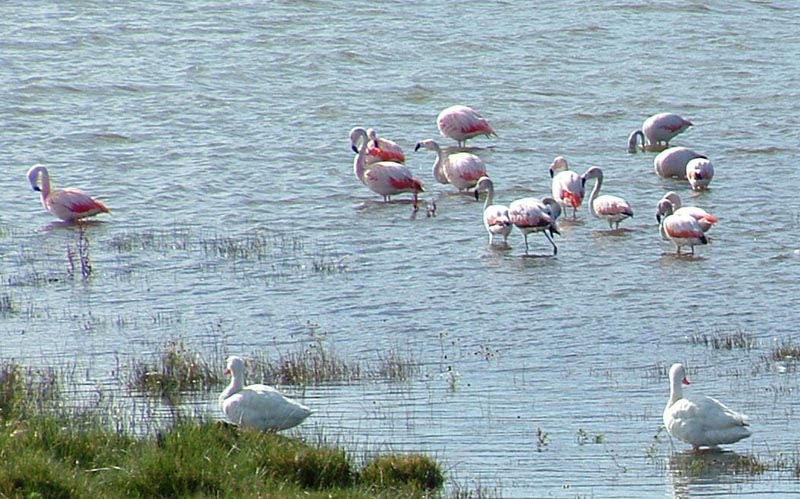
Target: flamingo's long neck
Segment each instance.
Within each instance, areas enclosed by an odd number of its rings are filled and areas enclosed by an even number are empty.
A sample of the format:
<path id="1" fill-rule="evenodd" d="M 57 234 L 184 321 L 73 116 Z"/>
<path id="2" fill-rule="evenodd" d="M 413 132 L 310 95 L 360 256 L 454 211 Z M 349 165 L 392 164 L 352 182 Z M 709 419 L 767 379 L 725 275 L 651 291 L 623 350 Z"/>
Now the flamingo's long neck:
<path id="1" fill-rule="evenodd" d="M 486 197 L 484 205 L 484 211 L 491 205 L 493 204 L 494 193 L 494 189 L 490 185 L 490 187 L 486 189 Z"/>
<path id="2" fill-rule="evenodd" d="M 363 136 L 359 142 L 358 149 L 358 153 L 354 160 L 354 174 L 362 183 L 366 184 L 365 179 L 365 173 L 366 153 L 368 142 L 367 136 Z"/>
<path id="3" fill-rule="evenodd" d="M 442 184 L 450 184 L 449 180 L 446 175 L 445 170 L 445 164 L 447 160 L 441 148 L 437 144 L 433 144 L 431 148 L 436 154 L 436 159 L 433 166 L 433 175 L 438 182 Z"/>
<path id="4" fill-rule="evenodd" d="M 590 194 L 588 202 L 590 210 L 591 215 L 596 217 L 598 216 L 594 206 L 594 201 L 599 193 L 602 185 L 603 180 L 603 176 L 602 171 L 596 169 L 593 173 L 592 177 L 596 179 L 595 184 Z"/>

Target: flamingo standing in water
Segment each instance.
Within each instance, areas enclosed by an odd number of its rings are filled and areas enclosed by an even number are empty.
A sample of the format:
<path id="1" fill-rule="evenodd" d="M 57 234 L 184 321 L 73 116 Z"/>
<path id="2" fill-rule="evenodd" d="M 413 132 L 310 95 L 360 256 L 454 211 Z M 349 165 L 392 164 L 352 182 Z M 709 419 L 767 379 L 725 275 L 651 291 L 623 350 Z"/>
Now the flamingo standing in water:
<path id="1" fill-rule="evenodd" d="M 585 179 L 569 169 L 566 159 L 562 156 L 557 156 L 553 161 L 549 168 L 549 172 L 552 179 L 552 194 L 554 199 L 562 206 L 565 211 L 571 207 L 572 209 L 573 219 L 576 219 L 577 210 L 581 203 L 585 195 Z"/>
<path id="2" fill-rule="evenodd" d="M 109 209 L 101 202 L 95 199 L 76 188 L 51 189 L 49 174 L 47 168 L 42 165 L 35 165 L 29 169 L 27 176 L 33 190 L 41 192 L 41 202 L 45 209 L 58 218 L 66 222 L 71 222 L 102 213 L 109 213 Z"/>
<path id="3" fill-rule="evenodd" d="M 382 137 L 378 137 L 376 130 L 369 128 L 367 132 L 369 142 L 367 151 L 366 162 L 368 165 L 380 161 L 393 161 L 399 163 L 405 163 L 405 157 L 401 147 L 395 142 Z"/>
<path id="4" fill-rule="evenodd" d="M 677 246 L 677 254 L 681 254 L 681 246 L 689 246 L 691 249 L 691 254 L 694 255 L 694 246 L 707 244 L 707 239 L 697 220 L 689 215 L 681 214 L 675 214 L 673 204 L 667 199 L 662 198 L 658 204 L 657 220 L 660 222 L 659 230 L 663 238 L 671 241 Z"/>
<path id="5" fill-rule="evenodd" d="M 455 105 L 442 110 L 437 117 L 437 125 L 440 132 L 441 136 L 453 139 L 458 142 L 459 147 L 464 147 L 467 140 L 479 135 L 496 136 L 495 132 L 486 120 L 473 109 L 467 106 L 461 105 Z"/>
<path id="6" fill-rule="evenodd" d="M 691 149 L 683 147 L 671 147 L 659 153 L 654 159 L 654 168 L 656 173 L 660 176 L 666 178 L 671 178 L 686 179 L 686 169 L 687 163 L 693 159 L 698 158 L 705 158 L 707 157 Z"/>
<path id="7" fill-rule="evenodd" d="M 634 216 L 633 210 L 628 202 L 618 196 L 606 195 L 598 196 L 603 180 L 603 171 L 598 167 L 592 167 L 582 175 L 584 182 L 588 179 L 592 178 L 596 181 L 588 200 L 590 211 L 593 216 L 607 221 L 611 229 L 619 229 L 619 223 L 625 219 Z"/>
<path id="8" fill-rule="evenodd" d="M 251 428 L 261 431 L 277 431 L 289 429 L 302 423 L 312 412 L 308 407 L 285 396 L 273 387 L 261 384 L 256 384 L 244 386 L 245 380 L 244 372 L 245 368 L 243 360 L 236 356 L 230 356 L 227 360 L 225 374 L 232 376 L 230 384 L 221 394 L 219 398 L 220 407 L 230 421 L 243 428 Z"/>
<path id="9" fill-rule="evenodd" d="M 433 174 L 437 181 L 443 184 L 452 184 L 459 192 L 467 190 L 475 186 L 480 178 L 487 175 L 485 164 L 481 158 L 471 153 L 461 152 L 446 154 L 438 144 L 432 138 L 418 142 L 415 146 L 415 152 L 422 148 L 436 152 L 436 159 L 433 166 Z"/>
<path id="10" fill-rule="evenodd" d="M 695 453 L 704 447 L 715 451 L 721 444 L 731 444 L 750 436 L 748 417 L 729 408 L 715 398 L 699 395 L 684 397 L 682 385 L 689 385 L 684 366 L 678 363 L 674 363 L 669 370 L 670 386 L 670 396 L 663 413 L 663 421 L 666 428 L 671 435 L 691 445 Z"/>
<path id="11" fill-rule="evenodd" d="M 672 203 L 675 215 L 688 215 L 696 219 L 704 233 L 708 231 L 713 225 L 717 223 L 717 218 L 703 209 L 695 206 L 682 206 L 681 198 L 675 191 L 669 191 L 661 198 L 669 200 Z M 657 219 L 660 219 L 657 214 Z"/>
<path id="12" fill-rule="evenodd" d="M 686 176 L 693 190 L 702 190 L 707 189 L 714 175 L 714 167 L 710 160 L 706 158 L 696 158 L 689 161 L 686 165 Z"/>
<path id="13" fill-rule="evenodd" d="M 494 241 L 494 235 L 503 236 L 504 244 L 507 244 L 507 239 L 513 227 L 509 215 L 509 209 L 507 206 L 494 204 L 494 186 L 492 180 L 488 177 L 484 176 L 479 179 L 476 185 L 475 192 L 475 199 L 478 200 L 480 192 L 486 192 L 486 198 L 483 211 L 483 219 L 484 225 L 489 235 L 489 244 L 492 245 Z"/>
<path id="14" fill-rule="evenodd" d="M 557 254 L 557 247 L 553 239 L 553 233 L 560 234 L 556 224 L 556 220 L 560 214 L 561 210 L 560 206 L 554 199 L 547 197 L 541 199 L 529 197 L 516 200 L 509 205 L 509 216 L 511 223 L 519 229 L 523 234 L 525 242 L 526 254 L 528 254 L 528 247 L 527 234 L 537 232 L 543 232 L 553 247 L 553 255 Z"/>
<path id="15" fill-rule="evenodd" d="M 676 136 L 686 130 L 693 125 L 690 121 L 674 113 L 660 113 L 647 118 L 644 122 L 641 129 L 634 130 L 629 136 L 628 141 L 628 152 L 635 153 L 638 149 L 641 140 L 641 151 L 651 151 L 660 150 L 669 147 L 669 141 Z"/>
<path id="16" fill-rule="evenodd" d="M 413 195 L 413 205 L 417 207 L 418 197 L 418 192 L 424 191 L 423 183 L 414 177 L 405 165 L 390 161 L 381 161 L 366 165 L 366 153 L 368 146 L 368 133 L 363 127 L 356 127 L 351 130 L 350 135 L 351 148 L 357 153 L 354 162 L 354 172 L 357 178 L 369 188 L 383 197 L 384 201 L 390 201 L 392 195 L 410 191 Z"/>

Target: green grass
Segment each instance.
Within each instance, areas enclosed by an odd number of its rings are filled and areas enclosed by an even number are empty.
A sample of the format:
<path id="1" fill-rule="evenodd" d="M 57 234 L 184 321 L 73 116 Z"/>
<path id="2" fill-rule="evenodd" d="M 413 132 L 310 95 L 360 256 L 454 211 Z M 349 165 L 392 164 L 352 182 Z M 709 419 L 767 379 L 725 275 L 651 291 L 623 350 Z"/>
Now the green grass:
<path id="1" fill-rule="evenodd" d="M 7 362 L 0 368 L 0 497 L 73 499 L 177 497 L 186 498 L 367 498 L 417 498 L 440 497 L 444 480 L 440 465 L 427 456 L 419 454 L 398 454 L 380 455 L 360 465 L 348 451 L 323 443 L 313 445 L 277 434 L 243 430 L 228 424 L 181 416 L 170 426 L 157 431 L 153 429 L 146 435 L 134 435 L 106 425 L 108 406 L 78 413 L 47 402 L 61 400 L 59 377 L 53 372 L 32 370 Z"/>

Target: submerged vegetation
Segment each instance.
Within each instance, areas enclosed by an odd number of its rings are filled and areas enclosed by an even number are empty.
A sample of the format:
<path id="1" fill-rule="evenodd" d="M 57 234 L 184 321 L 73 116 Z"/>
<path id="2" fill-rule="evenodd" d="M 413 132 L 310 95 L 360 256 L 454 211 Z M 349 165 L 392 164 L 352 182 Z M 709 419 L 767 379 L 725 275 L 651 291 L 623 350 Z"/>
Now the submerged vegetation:
<path id="1" fill-rule="evenodd" d="M 742 330 L 738 330 L 731 332 L 725 332 L 717 331 L 711 334 L 705 333 L 691 335 L 690 340 L 692 343 L 706 346 L 716 350 L 722 349 L 727 350 L 739 349 L 750 350 L 757 346 L 757 342 L 752 334 Z"/>

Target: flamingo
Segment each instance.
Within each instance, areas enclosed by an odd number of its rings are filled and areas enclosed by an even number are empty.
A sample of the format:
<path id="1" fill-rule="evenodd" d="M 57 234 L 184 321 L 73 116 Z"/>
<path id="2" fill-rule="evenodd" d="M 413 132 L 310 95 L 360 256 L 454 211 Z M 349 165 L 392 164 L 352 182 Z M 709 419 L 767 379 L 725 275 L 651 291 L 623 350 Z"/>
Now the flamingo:
<path id="1" fill-rule="evenodd" d="M 366 162 L 368 165 L 380 161 L 393 161 L 399 163 L 405 163 L 405 157 L 401 147 L 395 142 L 385 138 L 377 136 L 377 132 L 370 127 L 367 131 L 369 141 L 367 151 Z"/>
<path id="2" fill-rule="evenodd" d="M 72 222 L 101 213 L 110 213 L 109 209 L 101 202 L 75 188 L 51 189 L 49 174 L 47 168 L 42 165 L 35 165 L 29 169 L 27 176 L 33 190 L 41 192 L 41 202 L 45 209 L 58 218 L 66 222 Z"/>
<path id="3" fill-rule="evenodd" d="M 445 154 L 436 141 L 430 139 L 418 142 L 415 146 L 415 151 L 424 148 L 435 152 L 437 156 L 433 166 L 433 174 L 437 181 L 443 184 L 452 184 L 460 192 L 474 187 L 480 178 L 487 175 L 486 168 L 482 159 L 474 154 L 463 152 Z"/>
<path id="4" fill-rule="evenodd" d="M 495 132 L 486 120 L 473 109 L 467 106 L 461 105 L 455 105 L 442 110 L 437 117 L 437 125 L 442 137 L 452 138 L 458 142 L 459 147 L 464 147 L 467 140 L 479 135 L 496 136 Z"/>
<path id="5" fill-rule="evenodd" d="M 550 165 L 549 170 L 552 181 L 552 194 L 554 199 L 562 206 L 565 211 L 571 207 L 573 214 L 575 220 L 577 211 L 585 195 L 585 180 L 581 176 L 574 172 L 569 170 L 567 160 L 562 156 L 557 156 Z"/>
<path id="6" fill-rule="evenodd" d="M 543 232 L 553 247 L 553 255 L 557 255 L 557 247 L 553 240 L 553 233 L 560 234 L 556 224 L 556 220 L 560 214 L 561 210 L 560 206 L 553 198 L 547 197 L 541 199 L 529 197 L 519 199 L 512 202 L 509 206 L 509 216 L 511 223 L 519 229 L 523 234 L 525 242 L 526 254 L 528 254 L 528 247 L 527 234 L 535 232 Z"/>
<path id="7" fill-rule="evenodd" d="M 507 238 L 511 231 L 513 226 L 509 217 L 509 207 L 502 205 L 493 204 L 494 196 L 494 185 L 492 181 L 489 177 L 484 176 L 479 179 L 476 185 L 475 192 L 475 197 L 478 201 L 480 192 L 486 192 L 486 198 L 483 211 L 483 219 L 484 225 L 489 235 L 489 244 L 493 245 L 493 239 L 495 235 L 502 235 L 504 239 L 504 244 L 507 244 Z"/>
<path id="8" fill-rule="evenodd" d="M 414 177 L 405 165 L 390 161 L 380 161 L 366 166 L 366 155 L 368 139 L 367 131 L 362 127 L 354 127 L 350 133 L 351 148 L 357 153 L 354 162 L 354 173 L 359 180 L 372 190 L 381 195 L 386 202 L 390 201 L 392 195 L 407 192 L 413 192 L 413 205 L 417 207 L 418 192 L 424 191 L 423 183 Z"/>
<path id="9" fill-rule="evenodd" d="M 686 176 L 693 190 L 702 190 L 707 189 L 714 175 L 714 167 L 710 160 L 706 158 L 696 158 L 689 161 L 686 165 Z"/>
<path id="10" fill-rule="evenodd" d="M 226 375 L 232 375 L 230 383 L 218 398 L 222 411 L 230 421 L 244 428 L 251 428 L 261 431 L 278 431 L 288 429 L 296 426 L 303 422 L 312 412 L 308 407 L 287 397 L 271 386 L 260 384 L 254 384 L 244 387 L 244 361 L 235 355 L 227 358 Z"/>
<path id="11" fill-rule="evenodd" d="M 592 167 L 581 176 L 585 180 L 593 177 L 596 181 L 590 194 L 588 202 L 591 214 L 595 217 L 608 221 L 610 229 L 619 229 L 619 224 L 622 220 L 634 216 L 633 210 L 628 202 L 621 198 L 616 196 L 606 195 L 598 196 L 603 180 L 603 171 L 598 167 Z"/>
<path id="12" fill-rule="evenodd" d="M 704 447 L 715 451 L 720 444 L 731 444 L 751 436 L 747 416 L 731 409 L 715 398 L 700 395 L 684 398 L 682 385 L 689 385 L 684 366 L 678 362 L 671 366 L 669 373 L 670 383 L 670 396 L 663 413 L 663 421 L 666 428 L 671 435 L 691 445 L 695 453 Z"/>
<path id="13" fill-rule="evenodd" d="M 671 147 L 659 153 L 654 159 L 654 167 L 657 174 L 662 177 L 684 179 L 686 178 L 686 166 L 689 161 L 696 158 L 705 158 L 707 157 L 691 149 L 683 147 Z"/>
<path id="14" fill-rule="evenodd" d="M 688 215 L 696 219 L 704 233 L 708 231 L 713 225 L 717 223 L 717 218 L 703 209 L 695 206 L 682 206 L 680 197 L 675 191 L 669 191 L 661 198 L 668 200 L 673 204 L 674 214 Z"/>
<path id="15" fill-rule="evenodd" d="M 644 122 L 641 129 L 634 130 L 629 136 L 628 141 L 628 152 L 633 153 L 637 152 L 639 140 L 641 140 L 641 147 L 642 151 L 647 151 L 660 150 L 669 147 L 669 141 L 676 136 L 686 130 L 693 125 L 690 121 L 674 113 L 660 113 L 647 118 Z"/>
<path id="16" fill-rule="evenodd" d="M 694 246 L 703 244 L 707 244 L 707 240 L 697 220 L 691 216 L 683 214 L 675 214 L 673 204 L 667 199 L 662 198 L 658 204 L 658 208 L 657 219 L 660 225 L 659 230 L 663 239 L 672 241 L 677 246 L 677 254 L 680 254 L 681 246 L 690 246 L 691 250 L 691 254 L 694 254 Z"/>

